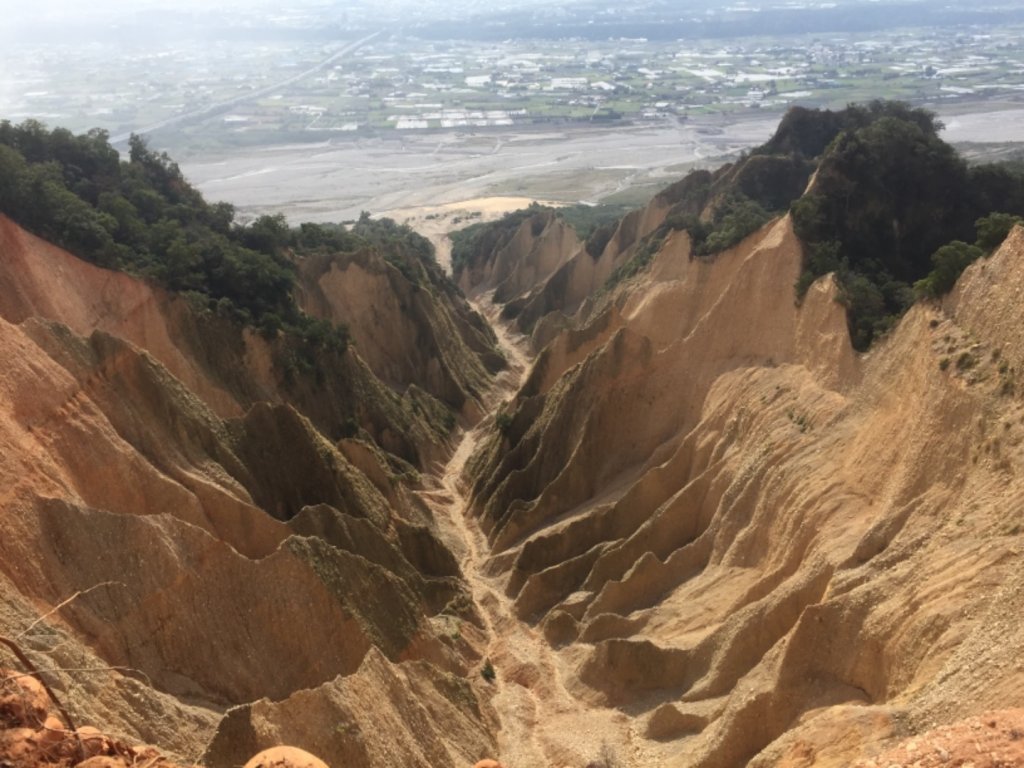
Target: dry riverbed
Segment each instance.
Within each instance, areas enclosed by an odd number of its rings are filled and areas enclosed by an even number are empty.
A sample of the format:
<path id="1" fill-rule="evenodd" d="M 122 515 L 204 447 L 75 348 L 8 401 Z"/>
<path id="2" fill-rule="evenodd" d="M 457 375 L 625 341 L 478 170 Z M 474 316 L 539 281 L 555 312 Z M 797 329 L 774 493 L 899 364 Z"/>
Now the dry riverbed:
<path id="1" fill-rule="evenodd" d="M 398 132 L 375 138 L 344 137 L 327 142 L 246 148 L 195 157 L 181 164 L 188 178 L 210 199 L 233 202 L 243 220 L 264 213 L 283 213 L 292 221 L 336 222 L 354 220 L 363 210 L 410 223 L 444 250 L 446 232 L 466 221 L 493 218 L 535 200 L 566 204 L 612 200 L 639 203 L 695 167 L 717 167 L 740 151 L 761 144 L 771 136 L 781 118 L 780 114 L 754 114 L 744 117 L 667 118 L 656 123 L 607 127 L 565 127 L 449 132 Z M 937 109 L 947 126 L 945 138 L 952 142 L 1024 142 L 1018 103 L 982 103 Z"/>

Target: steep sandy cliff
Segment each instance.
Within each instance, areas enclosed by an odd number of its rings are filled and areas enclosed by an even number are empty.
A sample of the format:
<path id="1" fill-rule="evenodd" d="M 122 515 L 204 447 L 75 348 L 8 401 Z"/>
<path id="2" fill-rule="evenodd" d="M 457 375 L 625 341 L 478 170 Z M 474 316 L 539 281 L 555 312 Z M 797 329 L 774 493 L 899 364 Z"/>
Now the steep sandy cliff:
<path id="1" fill-rule="evenodd" d="M 268 746 L 291 744 L 335 766 L 470 766 L 489 756 L 508 766 L 719 768 L 1019 764 L 1024 682 L 1024 521 L 1021 296 L 1024 291 L 1024 228 L 1017 226 L 996 253 L 970 266 L 944 300 L 918 303 L 864 355 L 853 352 L 841 285 L 828 274 L 794 300 L 806 255 L 789 216 L 776 217 L 714 256 L 694 255 L 694 240 L 671 216 L 706 217 L 719 199 L 715 179 L 754 185 L 772 159 L 689 179 L 625 218 L 595 256 L 550 212 L 530 211 L 463 266 L 457 278 L 489 314 L 490 326 L 433 266 L 376 249 L 308 255 L 297 263 L 299 303 L 312 316 L 348 326 L 353 345 L 343 351 L 289 347 L 283 334 L 254 332 L 131 277 L 87 265 L 0 218 L 0 570 L 0 759 L 13 765 L 79 764 L 85 746 L 53 717 L 57 705 L 21 676 L 26 666 L 38 666 L 77 722 L 108 733 L 107 768 L 157 759 L 137 742 L 152 742 L 184 763 L 237 767 Z M 784 191 L 802 184 L 806 163 L 793 163 Z M 687 183 L 711 190 L 689 198 Z"/>
<path id="2" fill-rule="evenodd" d="M 671 205 L 665 197 L 658 195 L 644 208 L 631 212 L 624 217 L 599 253 L 591 254 L 564 222 L 553 213 L 540 211 L 520 222 L 510 237 L 503 237 L 467 264 L 455 266 L 454 278 L 467 295 L 475 296 L 492 291 L 494 301 L 504 305 L 503 318 L 514 322 L 515 329 L 533 336 L 535 349 L 541 349 L 564 325 L 563 317 L 576 311 L 585 299 L 598 292 L 617 267 L 624 263 L 646 237 L 662 223 Z"/>
<path id="3" fill-rule="evenodd" d="M 460 288 L 471 297 L 490 291 L 494 291 L 495 301 L 507 303 L 522 296 L 544 281 L 574 255 L 581 245 L 573 229 L 551 210 L 538 210 L 525 216 L 493 244 L 492 248 L 468 262 L 457 266 L 454 277 Z"/>
<path id="4" fill-rule="evenodd" d="M 788 219 L 782 217 L 723 254 L 694 259 L 682 232 L 666 239 L 647 272 L 622 284 L 593 311 L 585 310 L 548 344 L 469 467 L 472 503 L 493 553 L 482 569 L 499 580 L 516 615 L 534 626 L 551 647 L 557 683 L 598 712 L 624 712 L 633 724 L 625 733 L 609 730 L 609 748 L 622 761 L 692 766 L 843 765 L 877 754 L 887 740 L 989 709 L 1023 704 L 1024 672 L 1020 666 L 1021 564 L 1020 472 L 1024 421 L 1015 377 L 1022 364 L 1018 299 L 1024 274 L 1024 230 L 1018 227 L 997 254 L 970 267 L 944 305 L 918 305 L 868 356 L 854 356 L 831 277 L 817 282 L 799 306 L 792 299 L 801 253 Z M 539 700 L 540 760 L 557 762 L 556 734 L 571 731 L 579 715 Z"/>
<path id="5" fill-rule="evenodd" d="M 496 347 L 493 332 L 480 315 L 474 311 L 436 265 L 425 265 L 411 260 L 391 263 L 376 251 L 368 250 L 355 253 L 329 254 L 304 258 L 300 264 L 302 308 L 309 314 L 348 326 L 359 353 L 379 379 L 402 391 L 416 386 L 475 421 L 479 416 L 479 400 L 490 383 L 490 375 L 504 367 L 504 361 Z"/>
<path id="6" fill-rule="evenodd" d="M 109 271 L 84 262 L 30 234 L 0 214 L 0 316 L 16 324 L 32 316 L 57 321 L 82 337 L 98 330 L 122 338 L 150 354 L 221 417 L 237 417 L 256 402 L 289 403 L 313 421 L 320 430 L 334 439 L 362 430 L 383 448 L 418 465 L 443 456 L 451 423 L 444 406 L 473 413 L 490 373 L 503 365 L 487 326 L 438 275 L 424 271 L 420 284 L 411 283 L 377 255 L 348 255 L 305 260 L 299 265 L 311 314 L 351 325 L 356 351 L 336 358 L 293 349 L 206 310 L 197 313 L 188 302 L 123 273 Z M 319 372 L 312 376 L 309 360 L 318 356 Z M 383 285 L 373 285 L 373 274 L 382 275 Z M 373 313 L 360 311 L 371 304 Z"/>
<path id="7" fill-rule="evenodd" d="M 430 509 L 415 495 L 418 473 L 400 457 L 425 461 L 444 452 L 443 422 L 455 419 L 433 395 L 398 392 L 379 380 L 351 348 L 336 367 L 283 380 L 276 369 L 274 341 L 232 329 L 133 278 L 92 267 L 3 221 L 0 249 L 0 353 L 6 361 L 0 376 L 0 632 L 50 673 L 79 724 L 95 725 L 127 742 L 148 741 L 192 761 L 208 750 L 210 765 L 241 764 L 259 749 L 283 742 L 314 749 L 336 764 L 379 765 L 382 753 L 413 764 L 458 765 L 485 756 L 493 748 L 488 709 L 477 698 L 484 681 L 468 671 L 479 662 L 480 622 L 456 560 L 440 540 Z M 461 374 L 478 389 L 460 390 L 463 410 L 488 379 L 485 358 L 463 345 L 446 356 L 447 366 L 472 356 L 475 368 Z M 436 291 L 415 306 L 454 325 L 474 323 L 468 310 Z M 332 413 L 357 419 L 351 436 L 331 441 Z M 318 404 L 327 392 L 342 402 Z M 481 351 L 487 336 L 477 319 Z M 386 736 L 372 725 L 388 721 Z M 381 697 L 384 684 L 396 694 Z"/>

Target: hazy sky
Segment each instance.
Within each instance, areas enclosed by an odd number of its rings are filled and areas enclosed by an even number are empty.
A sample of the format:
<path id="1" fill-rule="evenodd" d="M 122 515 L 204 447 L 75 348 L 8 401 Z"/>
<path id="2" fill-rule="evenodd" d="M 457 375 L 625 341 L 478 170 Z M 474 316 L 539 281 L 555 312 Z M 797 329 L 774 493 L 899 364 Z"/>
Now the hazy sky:
<path id="1" fill-rule="evenodd" d="M 130 18 L 138 12 L 159 9 L 216 14 L 218 11 L 233 10 L 245 11 L 248 16 L 255 14 L 272 16 L 323 9 L 326 15 L 335 15 L 350 9 L 370 16 L 379 11 L 383 17 L 392 17 L 408 8 L 423 12 L 441 11 L 442 15 L 492 9 L 498 6 L 519 6 L 526 7 L 547 4 L 550 0 L 421 0 L 294 0 L 284 5 L 279 0 L 0 0 L 0 37 L 5 29 L 28 24 L 36 28 L 47 23 L 83 20 L 104 22 L 121 18 Z M 558 0 L 563 4 L 571 4 L 579 0 Z M 678 0 L 684 5 L 692 0 Z"/>
<path id="2" fill-rule="evenodd" d="M 80 17 L 91 15 L 106 15 L 132 12 L 141 8 L 161 7 L 178 8 L 250 7 L 266 5 L 259 0 L 217 0 L 213 3 L 209 0 L 133 0 L 89 0 L 85 3 L 81 0 L 32 0 L 28 2 L 16 0 L 0 0 L 0 13 L 6 18 L 13 16 L 24 18 L 46 16 Z"/>
<path id="3" fill-rule="evenodd" d="M 322 14 L 324 18 L 335 19 L 349 12 L 363 19 L 379 17 L 385 19 L 405 18 L 410 10 L 418 18 L 428 16 L 466 18 L 482 11 L 492 11 L 502 7 L 527 7 L 550 4 L 551 0 L 291 0 L 286 5 L 277 0 L 0 0 L 0 40 L 18 41 L 18 29 L 30 29 L 36 33 L 50 26 L 62 28 L 63 37 L 75 32 L 73 26 L 77 21 L 105 27 L 120 20 L 131 22 L 140 16 L 145 24 L 148 20 L 148 12 L 158 10 L 194 12 L 198 20 L 207 17 L 223 17 L 223 11 L 238 12 L 239 18 L 273 19 L 295 15 Z M 577 3 L 581 0 L 557 0 L 563 6 Z M 691 2 L 704 0 L 674 0 L 684 6 Z M 82 40 L 88 42 L 88 30 L 82 30 Z"/>
<path id="4" fill-rule="evenodd" d="M 340 9 L 347 5 L 362 7 L 369 5 L 383 7 L 423 5 L 416 0 L 329 0 L 302 0 L 283 5 L 277 0 L 52 0 L 0 0 L 0 13 L 4 19 L 11 16 L 38 17 L 42 15 L 75 16 L 122 13 L 128 13 L 147 8 L 188 9 L 202 9 L 245 8 L 249 9 L 270 8 L 283 13 L 295 7 L 304 8 L 324 6 Z M 435 1 L 426 4 L 443 5 L 451 8 L 468 7 L 478 7 L 484 3 L 467 0 L 446 0 L 439 2 Z M 540 0 L 522 0 L 522 5 L 534 5 Z"/>

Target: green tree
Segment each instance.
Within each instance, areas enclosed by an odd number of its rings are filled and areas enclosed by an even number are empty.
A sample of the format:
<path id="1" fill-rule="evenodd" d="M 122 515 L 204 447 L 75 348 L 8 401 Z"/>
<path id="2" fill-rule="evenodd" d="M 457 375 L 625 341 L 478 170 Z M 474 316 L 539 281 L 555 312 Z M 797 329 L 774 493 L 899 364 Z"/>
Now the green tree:
<path id="1" fill-rule="evenodd" d="M 290 238 L 290 233 L 286 219 L 281 213 L 274 215 L 262 215 L 246 226 L 241 228 L 239 232 L 242 243 L 248 248 L 267 254 L 274 253 L 288 245 Z"/>
<path id="2" fill-rule="evenodd" d="M 714 226 L 700 245 L 696 252 L 707 254 L 719 252 L 735 245 L 769 221 L 772 216 L 763 207 L 753 200 L 738 195 L 727 204 L 720 207 L 716 215 Z"/>
<path id="3" fill-rule="evenodd" d="M 948 293 L 954 286 L 958 278 L 967 267 L 983 255 L 982 249 L 974 245 L 970 245 L 962 241 L 954 241 L 937 249 L 931 258 L 934 268 L 926 277 L 916 283 L 914 287 L 916 293 L 921 296 L 928 297 L 937 297 Z"/>
<path id="4" fill-rule="evenodd" d="M 975 224 L 977 234 L 976 245 L 986 252 L 991 252 L 998 248 L 1008 235 L 1013 226 L 1024 223 L 1024 218 L 1010 214 L 997 212 L 978 219 Z"/>
<path id="5" fill-rule="evenodd" d="M 931 255 L 952 240 L 968 241 L 973 233 L 979 202 L 1000 184 L 1014 184 L 1011 175 L 974 172 L 938 135 L 939 124 L 931 113 L 896 103 L 875 102 L 867 107 L 853 107 L 823 119 L 827 127 L 840 129 L 821 154 L 813 191 L 794 203 L 791 210 L 795 229 L 805 246 L 804 271 L 797 283 L 797 291 L 806 290 L 814 278 L 833 270 L 851 298 L 847 304 L 851 335 L 859 349 L 865 349 L 875 334 L 889 327 L 913 300 L 912 284 L 918 292 L 931 290 L 932 282 L 915 285 L 936 268 Z M 979 179 L 986 179 L 987 191 L 981 195 L 973 184 Z M 937 287 L 944 283 L 945 264 L 936 282 Z M 869 292 L 864 279 L 878 290 Z M 801 120 L 814 121 L 809 112 Z"/>

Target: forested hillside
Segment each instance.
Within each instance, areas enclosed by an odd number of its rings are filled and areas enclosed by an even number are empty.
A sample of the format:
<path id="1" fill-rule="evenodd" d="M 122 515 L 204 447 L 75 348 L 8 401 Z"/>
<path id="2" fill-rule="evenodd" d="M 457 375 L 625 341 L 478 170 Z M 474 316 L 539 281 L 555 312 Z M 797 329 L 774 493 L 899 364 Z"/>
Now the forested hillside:
<path id="1" fill-rule="evenodd" d="M 0 210 L 32 232 L 93 263 L 155 280 L 160 285 L 269 333 L 283 329 L 328 348 L 342 350 L 347 340 L 344 327 L 330 327 L 299 313 L 293 294 L 296 278 L 295 257 L 325 251 L 350 251 L 375 247 L 411 276 L 433 263 L 433 249 L 427 240 L 395 222 L 362 220 L 350 232 L 343 227 L 305 223 L 290 229 L 283 216 L 263 215 L 250 222 L 237 222 L 233 205 L 224 202 L 210 203 L 184 178 L 177 164 L 165 153 L 152 151 L 140 136 L 131 137 L 128 160 L 122 160 L 102 129 L 76 136 L 62 127 L 51 130 L 31 119 L 19 125 L 0 121 Z"/>

